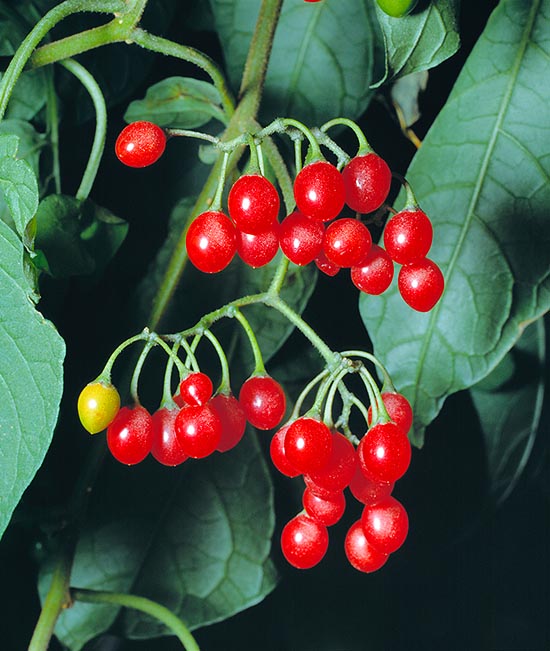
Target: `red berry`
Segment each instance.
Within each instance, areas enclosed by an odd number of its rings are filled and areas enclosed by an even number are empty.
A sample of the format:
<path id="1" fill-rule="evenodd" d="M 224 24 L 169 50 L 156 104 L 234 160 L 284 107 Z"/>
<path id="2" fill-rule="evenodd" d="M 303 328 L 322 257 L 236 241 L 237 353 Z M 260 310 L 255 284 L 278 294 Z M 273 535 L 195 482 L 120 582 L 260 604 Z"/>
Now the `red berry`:
<path id="1" fill-rule="evenodd" d="M 122 407 L 108 427 L 107 432 L 107 445 L 112 454 L 119 462 L 129 465 L 134 465 L 144 460 L 151 450 L 153 438 L 152 418 L 148 411 L 140 405 L 132 407 Z"/>
<path id="2" fill-rule="evenodd" d="M 196 459 L 208 456 L 215 451 L 221 438 L 222 424 L 217 414 L 208 405 L 183 407 L 176 417 L 174 425 L 178 441 L 182 449 L 188 456 Z"/>
<path id="3" fill-rule="evenodd" d="M 229 214 L 235 223 L 238 229 L 246 233 L 257 234 L 269 230 L 277 219 L 280 205 L 280 200 L 276 189 L 268 179 L 258 174 L 242 175 L 233 185 L 228 196 L 228 206 Z"/>
<path id="4" fill-rule="evenodd" d="M 192 263 L 200 270 L 206 273 L 216 273 L 227 267 L 235 255 L 236 249 L 236 233 L 234 225 L 224 213 L 216 211 L 208 211 L 199 215 L 191 224 L 186 235 L 187 252 Z"/>
<path id="5" fill-rule="evenodd" d="M 156 162 L 162 155 L 165 149 L 166 143 L 166 135 L 163 129 L 155 124 L 145 121 L 137 121 L 126 126 L 119 135 L 115 144 L 115 152 L 120 161 L 127 166 L 135 168 L 140 168 L 148 166 Z"/>
<path id="6" fill-rule="evenodd" d="M 336 524 L 342 517 L 345 511 L 346 504 L 345 497 L 343 492 L 335 493 L 328 498 L 323 498 L 316 495 L 308 488 L 306 488 L 303 495 L 303 505 L 308 515 L 319 523 L 327 527 Z"/>
<path id="7" fill-rule="evenodd" d="M 418 209 L 416 210 L 404 210 L 396 214 L 387 222 L 384 232 L 384 244 L 387 252 L 395 262 L 403 265 L 425 257 L 430 249 L 433 238 L 433 228 L 430 220 L 424 212 Z"/>
<path id="8" fill-rule="evenodd" d="M 261 430 L 267 430 L 276 427 L 283 419 L 286 408 L 286 397 L 281 385 L 269 376 L 261 376 L 257 375 L 249 378 L 242 386 L 239 395 L 239 402 L 245 414 L 247 420 L 255 427 Z"/>
<path id="9" fill-rule="evenodd" d="M 351 270 L 351 278 L 354 285 L 361 291 L 367 294 L 374 295 L 378 295 L 384 292 L 390 285 L 392 281 L 394 273 L 394 268 L 393 261 L 384 249 L 377 245 L 373 244 L 367 256 L 363 261 L 360 266 L 354 266 Z"/>
<path id="10" fill-rule="evenodd" d="M 315 495 L 323 499 L 330 499 L 335 495 L 335 491 L 320 487 L 314 482 L 308 474 L 303 475 L 304 482 L 307 488 Z"/>
<path id="11" fill-rule="evenodd" d="M 274 258 L 279 248 L 279 226 L 276 221 L 270 229 L 257 234 L 251 234 L 243 232 L 239 230 L 236 231 L 236 240 L 237 252 L 242 260 L 244 262 L 251 267 L 256 268 L 266 265 Z"/>
<path id="12" fill-rule="evenodd" d="M 354 475 L 357 464 L 357 459 L 355 449 L 351 442 L 339 432 L 333 432 L 332 437 L 331 453 L 327 462 L 319 470 L 307 473 L 309 477 L 315 485 L 323 489 L 335 492 L 341 491 L 348 486 Z"/>
<path id="13" fill-rule="evenodd" d="M 401 295 L 405 302 L 412 308 L 421 312 L 426 312 L 432 309 L 441 297 L 444 289 L 444 278 L 440 269 L 437 264 L 426 258 L 404 265 L 401 269 L 398 276 L 398 288 Z"/>
<path id="14" fill-rule="evenodd" d="M 290 521 L 284 528 L 281 535 L 281 549 L 286 559 L 290 564 L 299 569 L 308 569 L 318 564 L 327 552 L 329 539 L 326 527 L 304 514 L 299 514 Z"/>
<path id="15" fill-rule="evenodd" d="M 176 466 L 185 461 L 188 457 L 183 451 L 177 439 L 174 425 L 179 409 L 171 409 L 163 408 L 156 411 L 152 416 L 153 436 L 151 454 L 160 463 L 167 466 Z"/>
<path id="16" fill-rule="evenodd" d="M 191 373 L 180 382 L 179 391 L 181 399 L 188 405 L 195 406 L 202 406 L 211 398 L 213 390 L 213 385 L 211 380 L 206 374 L 199 372 Z"/>
<path id="17" fill-rule="evenodd" d="M 330 277 L 334 277 L 340 271 L 341 267 L 340 267 L 329 260 L 322 249 L 315 260 L 315 263 L 319 270 Z"/>
<path id="18" fill-rule="evenodd" d="M 367 573 L 375 571 L 381 568 L 386 562 L 389 556 L 373 547 L 368 541 L 363 531 L 361 521 L 356 521 L 350 528 L 345 539 L 345 554 L 352 566 L 359 571 Z"/>
<path id="19" fill-rule="evenodd" d="M 345 200 L 345 191 L 343 179 L 337 168 L 325 161 L 318 161 L 307 165 L 296 176 L 294 184 L 294 196 L 298 210 L 308 217 L 321 221 L 328 221 L 336 217 L 343 208 Z"/>
<path id="20" fill-rule="evenodd" d="M 369 229 L 361 222 L 356 219 L 348 218 L 341 218 L 331 223 L 327 228 L 324 235 L 323 244 L 323 250 L 327 258 L 332 262 L 341 267 L 352 267 L 360 265 L 365 261 L 372 245 L 372 238 Z"/>
<path id="21" fill-rule="evenodd" d="M 408 534 L 409 522 L 406 510 L 398 500 L 391 496 L 378 503 L 365 506 L 362 514 L 361 521 L 365 536 L 371 545 L 379 551 L 388 554 L 396 551 L 404 542 Z"/>
<path id="22" fill-rule="evenodd" d="M 369 153 L 363 156 L 358 156 L 354 158 L 347 164 L 342 173 L 346 194 L 346 203 L 351 209 L 363 214 L 372 212 L 380 207 L 386 199 L 390 190 L 391 182 L 391 171 L 384 159 L 373 153 Z"/>
<path id="23" fill-rule="evenodd" d="M 364 474 L 375 482 L 394 482 L 404 475 L 409 466 L 411 459 L 411 446 L 409 440 L 401 428 L 391 422 L 377 424 L 369 429 L 360 442 L 357 449 L 360 465 Z"/>
<path id="24" fill-rule="evenodd" d="M 220 440 L 217 447 L 218 452 L 225 452 L 231 449 L 237 445 L 243 437 L 246 427 L 246 418 L 243 410 L 236 397 L 232 394 L 226 394 L 220 393 L 210 400 L 209 407 L 216 413 L 220 420 L 222 425 L 222 431 Z"/>
<path id="25" fill-rule="evenodd" d="M 396 392 L 383 392 L 381 395 L 384 405 L 389 416 L 394 423 L 399 426 L 405 434 L 409 433 L 413 420 L 413 413 L 412 408 L 408 400 L 403 395 Z M 369 406 L 368 413 L 368 424 L 371 425 L 372 417 L 372 407 Z"/>
<path id="26" fill-rule="evenodd" d="M 376 482 L 366 477 L 363 473 L 359 464 L 349 486 L 350 491 L 355 498 L 360 502 L 364 504 L 369 504 L 376 503 L 387 497 L 392 493 L 394 486 L 394 482 Z"/>
<path id="27" fill-rule="evenodd" d="M 332 443 L 332 435 L 330 429 L 321 421 L 308 417 L 301 417 L 290 424 L 285 436 L 284 445 L 285 455 L 291 465 L 300 472 L 309 474 L 322 468 L 331 460 Z"/>
<path id="28" fill-rule="evenodd" d="M 271 439 L 270 448 L 270 456 L 274 465 L 280 473 L 288 477 L 296 477 L 301 474 L 291 465 L 286 456 L 284 450 L 284 440 L 288 429 L 290 425 L 285 425 L 276 432 Z"/>
<path id="29" fill-rule="evenodd" d="M 295 264 L 300 265 L 306 265 L 312 262 L 322 249 L 323 241 L 324 227 L 323 223 L 309 218 L 297 211 L 289 215 L 282 221 L 280 229 L 280 243 L 281 249 L 288 259 Z"/>

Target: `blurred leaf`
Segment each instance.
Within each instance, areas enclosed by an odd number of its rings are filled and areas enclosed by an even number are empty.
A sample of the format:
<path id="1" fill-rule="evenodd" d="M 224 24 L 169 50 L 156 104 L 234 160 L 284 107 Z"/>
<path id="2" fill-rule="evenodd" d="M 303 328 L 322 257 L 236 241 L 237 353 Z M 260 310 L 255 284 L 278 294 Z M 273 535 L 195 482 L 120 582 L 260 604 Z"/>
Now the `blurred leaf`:
<path id="1" fill-rule="evenodd" d="M 134 100 L 129 106 L 123 118 L 128 122 L 143 120 L 150 121 L 164 127 L 190 129 L 202 126 L 214 118 L 225 123 L 226 118 L 221 108 L 221 101 L 217 89 L 210 83 L 191 78 L 177 77 L 170 77 L 149 87 L 144 100 Z"/>
<path id="2" fill-rule="evenodd" d="M 435 67 L 456 53 L 460 45 L 460 39 L 458 31 L 458 16 L 459 4 L 458 0 L 430 0 L 423 10 L 416 10 L 408 16 L 400 18 L 390 17 L 377 6 L 377 17 L 384 36 L 386 55 L 386 70 L 384 76 L 372 86 L 378 87 L 389 80 L 415 72 Z"/>
<path id="3" fill-rule="evenodd" d="M 269 63 L 262 106 L 262 120 L 266 122 L 278 116 L 289 116 L 304 120 L 309 125 L 319 124 L 338 115 L 356 118 L 363 113 L 373 93 L 369 86 L 383 74 L 383 42 L 372 2 L 359 2 L 355 0 L 326 0 L 315 4 L 307 3 L 302 0 L 288 0 L 283 5 Z M 229 75 L 235 89 L 239 85 L 251 37 L 258 14 L 259 3 L 254 0 L 237 0 L 228 3 L 223 0 L 210 0 Z"/>
<path id="4" fill-rule="evenodd" d="M 434 419 L 447 396 L 476 383 L 493 369 L 522 334 L 525 326 L 550 308 L 550 222 L 547 215 L 550 202 L 550 113 L 547 108 L 550 102 L 549 59 L 550 0 L 525 3 L 507 0 L 499 4 L 463 69 L 447 103 L 427 135 L 407 174 L 422 207 L 434 223 L 434 243 L 429 256 L 442 266 L 447 281 L 443 298 L 430 313 L 415 313 L 403 303 L 395 283 L 382 297 L 361 296 L 360 309 L 378 356 L 388 368 L 398 389 L 407 395 L 415 412 L 414 444 L 422 445 L 425 427 Z"/>
<path id="5" fill-rule="evenodd" d="M 402 117 L 404 126 L 409 127 L 415 123 L 420 117 L 419 103 L 418 100 L 419 96 L 426 88 L 428 80 L 428 74 L 425 70 L 421 72 L 413 73 L 397 79 L 391 88 L 391 95 L 392 101 L 400 112 Z"/>
<path id="6" fill-rule="evenodd" d="M 74 586 L 129 592 L 149 597 L 163 604 L 176 613 L 193 629 L 228 617 L 262 600 L 275 587 L 276 575 L 269 558 L 269 553 L 274 521 L 271 484 L 264 460 L 254 439 L 246 436 L 238 447 L 226 454 L 215 454 L 209 460 L 187 461 L 178 468 L 166 468 L 151 460 L 131 469 L 112 462 L 94 491 L 89 522 L 78 543 L 71 582 Z M 108 629 L 119 614 L 117 607 L 76 604 L 61 614 L 56 630 L 58 638 L 73 651 L 81 649 L 85 642 Z M 169 634 L 163 625 L 138 612 L 122 612 L 121 625 L 127 637 L 149 638 Z M 42 596 L 49 585 L 49 570 L 44 570 L 39 580 Z"/>
<path id="7" fill-rule="evenodd" d="M 23 268 L 23 244 L 17 236 L 7 225 L 0 221 L 0 356 L 0 536 L 2 535 L 19 500 L 41 464 L 50 444 L 57 418 L 63 383 L 63 362 L 65 350 L 63 341 L 51 323 L 34 309 L 31 299 L 31 288 Z"/>
<path id="8" fill-rule="evenodd" d="M 0 122 L 0 134 L 9 134 L 16 135 L 20 141 L 16 153 L 18 159 L 26 160 L 30 165 L 36 176 L 38 176 L 39 170 L 39 162 L 41 151 L 45 145 L 46 139 L 44 135 L 37 132 L 33 125 L 26 121 L 15 119 L 5 119 Z"/>
<path id="9" fill-rule="evenodd" d="M 495 390 L 489 391 L 476 385 L 471 389 L 471 396 L 478 413 L 485 440 L 492 496 L 499 503 L 503 502 L 510 494 L 518 482 L 530 456 L 539 425 L 545 390 L 544 367 L 546 359 L 544 319 L 539 319 L 536 323 L 528 327 L 515 346 L 490 374 L 500 373 L 500 366 L 509 367 L 510 359 L 516 372 L 503 384 Z"/>

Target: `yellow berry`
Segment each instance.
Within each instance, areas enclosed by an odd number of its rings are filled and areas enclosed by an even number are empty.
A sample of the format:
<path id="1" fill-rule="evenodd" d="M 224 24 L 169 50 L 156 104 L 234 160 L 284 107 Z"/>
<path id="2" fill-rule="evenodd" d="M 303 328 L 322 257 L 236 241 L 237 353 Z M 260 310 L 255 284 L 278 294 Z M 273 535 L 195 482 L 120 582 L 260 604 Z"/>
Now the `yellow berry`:
<path id="1" fill-rule="evenodd" d="M 113 420 L 117 414 L 120 408 L 120 396 L 116 388 L 110 384 L 104 384 L 100 382 L 94 382 L 87 385 L 79 395 L 77 408 L 80 420 L 84 428 L 92 434 L 98 433 L 106 428 Z"/>

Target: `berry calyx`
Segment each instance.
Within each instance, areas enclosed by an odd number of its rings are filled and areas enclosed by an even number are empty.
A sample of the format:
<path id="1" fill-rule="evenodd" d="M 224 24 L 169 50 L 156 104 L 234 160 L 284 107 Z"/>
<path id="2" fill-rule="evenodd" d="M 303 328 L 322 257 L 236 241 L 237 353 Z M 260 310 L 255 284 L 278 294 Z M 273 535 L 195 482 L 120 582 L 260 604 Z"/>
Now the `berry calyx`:
<path id="1" fill-rule="evenodd" d="M 283 389 L 279 383 L 271 377 L 266 375 L 255 375 L 244 381 L 239 394 L 239 402 L 249 423 L 258 429 L 263 430 L 269 430 L 279 425 L 284 416 L 286 408 L 286 397 Z"/>
<path id="2" fill-rule="evenodd" d="M 411 405 L 405 396 L 396 392 L 383 392 L 381 396 L 383 403 L 390 418 L 405 434 L 409 433 L 413 420 L 413 413 Z M 371 425 L 372 419 L 372 409 L 369 405 L 368 414 L 368 424 Z"/>
<path id="3" fill-rule="evenodd" d="M 351 270 L 351 278 L 354 285 L 361 291 L 370 295 L 381 295 L 390 285 L 394 275 L 394 267 L 392 259 L 384 249 L 377 245 L 373 244 L 367 256 L 363 261 L 360 266 L 354 266 Z"/>
<path id="4" fill-rule="evenodd" d="M 367 477 L 376 482 L 394 482 L 404 475 L 409 466 L 412 454 L 409 440 L 401 428 L 394 423 L 388 422 L 377 424 L 370 428 L 361 440 L 357 449 L 359 463 L 363 472 Z"/>
<path id="5" fill-rule="evenodd" d="M 304 166 L 296 177 L 294 183 L 294 196 L 298 210 L 307 217 L 321 221 L 328 221 L 336 217 L 343 208 L 345 201 L 345 188 L 342 176 L 336 167 L 326 161 L 317 161 Z"/>
<path id="6" fill-rule="evenodd" d="M 122 407 L 107 429 L 107 445 L 114 458 L 125 465 L 134 465 L 144 460 L 151 451 L 153 439 L 153 431 L 152 418 L 147 409 L 140 405 L 132 407 Z"/>
<path id="7" fill-rule="evenodd" d="M 227 267 L 236 253 L 236 232 L 233 223 L 224 213 L 217 211 L 206 211 L 198 216 L 191 224 L 186 235 L 187 252 L 192 263 L 200 270 L 206 273 L 217 273 Z"/>
<path id="8" fill-rule="evenodd" d="M 341 218 L 331 223 L 326 229 L 323 240 L 323 250 L 328 260 L 340 267 L 351 267 L 362 265 L 367 257 L 372 245 L 372 238 L 368 227 L 364 224 L 356 219 L 350 218 Z"/>
<path id="9" fill-rule="evenodd" d="M 330 429 L 321 421 L 314 418 L 304 416 L 291 423 L 286 433 L 284 444 L 285 455 L 291 465 L 301 473 L 309 474 L 319 470 L 327 465 L 331 457 L 332 446 L 333 442 Z"/>
<path id="10" fill-rule="evenodd" d="M 353 567 L 362 572 L 368 573 L 373 572 L 381 568 L 390 556 L 378 550 L 369 543 L 364 533 L 360 519 L 351 526 L 346 536 L 344 546 L 346 556 Z"/>
<path id="11" fill-rule="evenodd" d="M 392 177 L 390 168 L 384 160 L 374 152 L 355 157 L 346 165 L 342 172 L 346 195 L 346 203 L 351 209 L 363 214 L 372 212 L 380 207 L 386 199 L 390 190 Z"/>
<path id="12" fill-rule="evenodd" d="M 305 510 L 310 517 L 319 523 L 327 527 L 336 524 L 342 517 L 345 511 L 346 503 L 345 497 L 343 492 L 335 493 L 326 498 L 319 497 L 307 487 L 304 492 L 302 502 Z"/>
<path id="13" fill-rule="evenodd" d="M 281 549 L 287 561 L 298 569 L 308 569 L 318 564 L 327 552 L 329 540 L 326 527 L 304 514 L 299 514 L 290 521 L 284 528 L 281 535 Z"/>
<path id="14" fill-rule="evenodd" d="M 197 406 L 201 406 L 207 403 L 211 398 L 213 391 L 213 384 L 210 378 L 205 374 L 201 372 L 191 373 L 180 382 L 179 389 L 180 398 L 188 405 Z"/>
<path id="15" fill-rule="evenodd" d="M 121 162 L 129 167 L 140 168 L 148 166 L 156 162 L 163 155 L 166 145 L 166 134 L 162 128 L 155 124 L 147 121 L 137 121 L 127 125 L 120 133 L 115 144 L 115 151 L 116 155 Z"/>
<path id="16" fill-rule="evenodd" d="M 364 534 L 369 543 L 379 551 L 386 554 L 394 552 L 402 546 L 408 534 L 409 522 L 406 510 L 398 500 L 391 496 L 378 503 L 365 506 L 361 517 L 361 522 Z"/>
<path id="17" fill-rule="evenodd" d="M 324 226 L 322 222 L 308 218 L 297 210 L 286 217 L 281 223 L 279 235 L 281 249 L 288 259 L 295 264 L 300 265 L 306 265 L 312 262 L 320 252 L 323 244 Z"/>
<path id="18" fill-rule="evenodd" d="M 174 425 L 177 438 L 182 450 L 190 457 L 197 459 L 207 457 L 215 451 L 220 441 L 222 430 L 222 424 L 220 418 L 208 405 L 183 407 L 176 416 Z"/>
<path id="19" fill-rule="evenodd" d="M 246 233 L 257 234 L 269 230 L 277 219 L 280 205 L 280 199 L 277 191 L 271 182 L 266 178 L 258 174 L 242 175 L 232 186 L 228 196 L 228 213 L 235 223 L 238 229 Z"/>
<path id="20" fill-rule="evenodd" d="M 422 210 L 404 210 L 394 215 L 387 223 L 383 235 L 385 248 L 390 257 L 399 264 L 407 264 L 425 257 L 429 251 L 433 240 L 433 228 L 430 220 Z"/>
<path id="21" fill-rule="evenodd" d="M 120 408 L 120 396 L 116 388 L 111 384 L 105 384 L 101 382 L 94 382 L 87 385 L 81 392 L 78 399 L 77 408 L 80 420 L 83 426 L 89 433 L 94 434 L 104 430 L 113 420 L 117 414 Z"/>
<path id="22" fill-rule="evenodd" d="M 275 256 L 279 248 L 279 226 L 276 221 L 270 229 L 257 234 L 251 234 L 243 232 L 239 230 L 236 231 L 236 239 L 237 253 L 243 262 L 253 268 L 261 267 L 269 263 Z"/>
<path id="23" fill-rule="evenodd" d="M 152 422 L 153 432 L 151 454 L 160 463 L 167 466 L 177 466 L 184 462 L 188 457 L 182 449 L 178 441 L 175 430 L 175 420 L 179 412 L 177 408 L 174 409 L 162 408 L 152 414 Z"/>
<path id="24" fill-rule="evenodd" d="M 239 443 L 243 436 L 246 428 L 246 417 L 242 408 L 236 397 L 232 394 L 227 394 L 221 393 L 212 398 L 209 404 L 210 408 L 214 411 L 221 421 L 222 429 L 220 440 L 217 446 L 218 452 L 225 452 L 233 448 Z"/>
<path id="25" fill-rule="evenodd" d="M 425 312 L 429 311 L 434 307 L 441 297 L 444 289 L 444 278 L 440 269 L 436 263 L 424 257 L 423 259 L 404 265 L 401 269 L 398 276 L 398 289 L 404 301 L 412 308 L 420 312 Z"/>

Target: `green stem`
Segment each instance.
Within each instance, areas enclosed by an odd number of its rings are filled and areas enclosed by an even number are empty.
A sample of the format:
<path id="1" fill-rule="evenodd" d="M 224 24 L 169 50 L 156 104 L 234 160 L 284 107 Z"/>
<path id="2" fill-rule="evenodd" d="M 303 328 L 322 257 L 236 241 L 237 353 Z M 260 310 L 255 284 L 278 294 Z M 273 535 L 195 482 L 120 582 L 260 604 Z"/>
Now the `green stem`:
<path id="1" fill-rule="evenodd" d="M 346 126 L 354 131 L 359 143 L 359 148 L 356 156 L 358 156 L 373 152 L 373 149 L 369 143 L 360 127 L 353 121 L 347 118 L 339 117 L 341 118 L 335 118 L 327 122 L 320 127 L 320 131 L 325 132 L 335 126 Z"/>
<path id="2" fill-rule="evenodd" d="M 267 293 L 270 295 L 277 296 L 281 290 L 289 268 L 289 261 L 287 257 L 282 254 L 278 264 L 274 275 L 271 282 Z"/>
<path id="3" fill-rule="evenodd" d="M 79 187 L 76 194 L 77 199 L 82 201 L 88 198 L 97 174 L 103 153 L 105 145 L 107 125 L 107 113 L 106 106 L 103 94 L 93 75 L 90 74 L 86 68 L 76 61 L 71 59 L 66 59 L 60 63 L 77 78 L 83 85 L 89 94 L 94 106 L 96 117 L 96 127 L 92 146 L 88 162 Z"/>
<path id="4" fill-rule="evenodd" d="M 138 392 L 138 383 L 142 368 L 147 356 L 154 344 L 154 340 L 149 337 L 137 361 L 132 377 L 130 385 L 130 394 L 136 406 L 140 404 Z"/>
<path id="5" fill-rule="evenodd" d="M 54 77 L 54 73 L 53 69 L 48 69 L 47 80 L 47 103 L 46 110 L 48 131 L 52 153 L 52 170 L 54 182 L 55 194 L 61 194 L 61 180 L 59 150 L 59 126 L 58 103 L 57 95 L 55 91 Z"/>
<path id="6" fill-rule="evenodd" d="M 392 379 L 384 365 L 372 354 L 361 350 L 347 350 L 341 352 L 341 355 L 345 357 L 358 357 L 369 360 L 371 362 L 379 369 L 382 374 L 385 390 L 389 391 L 396 392 Z"/>
<path id="7" fill-rule="evenodd" d="M 241 325 L 250 343 L 254 358 L 255 366 L 253 373 L 255 375 L 265 375 L 266 372 L 261 351 L 253 329 L 248 321 L 244 316 L 241 311 L 237 309 L 233 309 L 231 314 Z"/>
<path id="8" fill-rule="evenodd" d="M 229 393 L 231 390 L 229 364 L 225 352 L 221 344 L 215 335 L 210 330 L 206 330 L 204 335 L 212 344 L 219 358 L 222 374 L 221 381 L 216 393 Z"/>
<path id="9" fill-rule="evenodd" d="M 146 598 L 134 595 L 121 593 L 116 593 L 72 588 L 71 593 L 73 600 L 87 603 L 104 604 L 111 604 L 140 611 L 147 614 L 161 622 L 172 631 L 175 636 L 179 639 L 186 651 L 200 651 L 198 644 L 188 628 L 180 618 L 176 616 L 173 612 L 164 606 L 156 602 Z"/>

